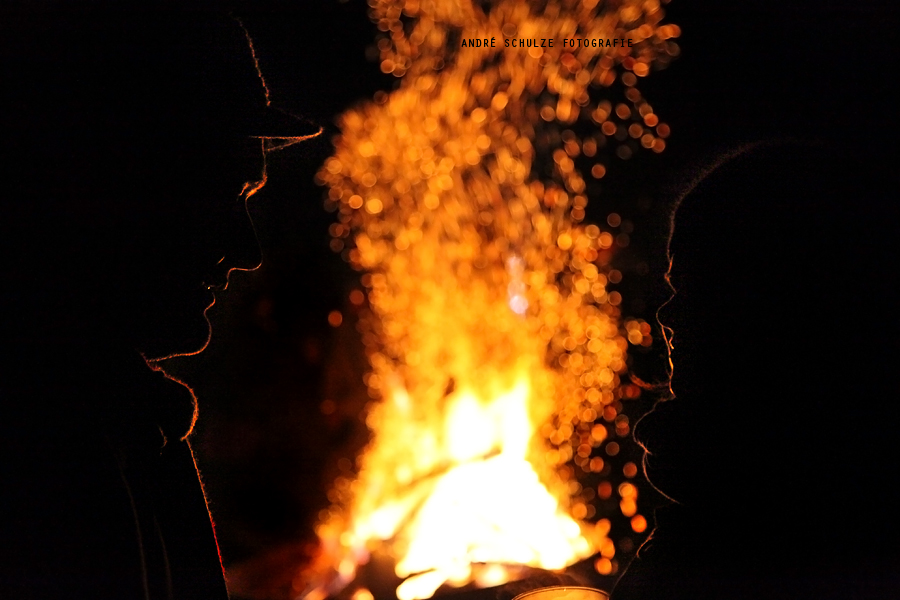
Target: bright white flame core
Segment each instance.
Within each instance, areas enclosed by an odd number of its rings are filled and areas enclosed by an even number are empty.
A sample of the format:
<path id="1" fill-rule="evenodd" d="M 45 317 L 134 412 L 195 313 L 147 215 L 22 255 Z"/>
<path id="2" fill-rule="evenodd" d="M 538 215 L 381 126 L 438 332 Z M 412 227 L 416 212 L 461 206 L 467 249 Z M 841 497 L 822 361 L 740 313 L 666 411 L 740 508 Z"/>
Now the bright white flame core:
<path id="1" fill-rule="evenodd" d="M 409 578 L 397 590 L 399 600 L 427 599 L 446 581 L 465 581 L 471 578 L 473 563 L 537 565 L 552 569 L 561 568 L 592 552 L 578 525 L 560 506 L 557 500 L 540 481 L 526 457 L 533 428 L 528 416 L 529 386 L 523 380 L 509 392 L 486 404 L 466 390 L 454 394 L 450 404 L 445 440 L 455 465 L 438 479 L 427 498 L 406 526 L 410 543 L 396 567 L 397 576 Z M 397 524 L 400 520 L 396 511 L 391 520 Z"/>

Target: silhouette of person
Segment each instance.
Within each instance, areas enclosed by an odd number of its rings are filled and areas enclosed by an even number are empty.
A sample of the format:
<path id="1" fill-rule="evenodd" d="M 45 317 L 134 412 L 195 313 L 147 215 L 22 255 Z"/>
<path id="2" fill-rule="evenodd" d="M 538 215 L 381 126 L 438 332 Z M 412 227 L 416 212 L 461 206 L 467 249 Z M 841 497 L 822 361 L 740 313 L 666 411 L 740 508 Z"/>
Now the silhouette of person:
<path id="1" fill-rule="evenodd" d="M 0 438 L 0 598 L 214 599 L 227 597 L 210 518 L 187 439 L 197 416 L 193 392 L 153 368 L 155 358 L 202 350 L 210 334 L 205 312 L 234 269 L 253 269 L 261 259 L 245 202 L 265 181 L 265 150 L 314 134 L 319 129 L 271 108 L 247 37 L 240 23 L 205 10 L 176 9 L 167 4 L 140 10 L 89 2 L 87 7 L 24 8 L 7 5 L 0 16 L 0 76 L 1 80 L 0 159 L 6 172 L 0 232 L 4 263 L 0 286 L 0 393 L 3 408 Z"/>
<path id="2" fill-rule="evenodd" d="M 900 491 L 895 482 L 900 455 L 894 431 L 900 397 L 895 371 L 900 357 L 900 293 L 895 280 L 900 261 L 895 175 L 883 168 L 884 156 L 871 147 L 787 142 L 746 146 L 720 158 L 696 176 L 678 205 L 670 245 L 672 298 L 659 312 L 659 322 L 670 331 L 673 399 L 662 401 L 636 425 L 635 436 L 646 447 L 645 468 L 650 482 L 677 502 L 656 511 L 656 529 L 615 587 L 613 599 L 707 599 L 900 598 Z"/>

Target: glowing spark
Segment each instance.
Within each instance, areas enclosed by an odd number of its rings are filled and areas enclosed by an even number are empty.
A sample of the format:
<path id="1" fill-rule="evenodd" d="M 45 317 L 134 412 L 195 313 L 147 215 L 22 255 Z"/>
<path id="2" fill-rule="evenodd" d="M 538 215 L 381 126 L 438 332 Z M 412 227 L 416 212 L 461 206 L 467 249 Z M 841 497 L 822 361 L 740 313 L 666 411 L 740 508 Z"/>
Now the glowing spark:
<path id="1" fill-rule="evenodd" d="M 657 0 L 624 0 L 618 3 L 496 0 L 487 11 L 471 0 L 370 0 L 371 14 L 385 35 L 379 43 L 382 70 L 403 78 L 397 90 L 342 115 L 335 153 L 317 175 L 340 219 L 331 230 L 346 260 L 362 272 L 371 309 L 359 323 L 372 369 L 365 379 L 373 399 L 366 418 L 374 438 L 362 457 L 357 481 L 334 492 L 339 499 L 318 528 L 323 550 L 318 566 L 306 575 L 312 589 L 339 589 L 372 550 L 382 549 L 397 558 L 397 574 L 407 578 L 397 591 L 401 600 L 428 598 L 444 582 L 497 581 L 509 578 L 511 564 L 557 569 L 599 551 L 606 574 L 616 569 L 608 519 L 589 522 L 597 513 L 571 466 L 605 477 L 595 494 L 609 498 L 618 490 L 620 512 L 640 530 L 636 487 L 613 487 L 605 470 L 621 449 L 612 436 L 628 432 L 621 401 L 637 397 L 637 387 L 620 385 L 628 344 L 649 342 L 649 329 L 637 321 L 622 326 L 620 293 L 606 289 L 621 276 L 608 266 L 615 246 L 627 243 L 594 225 L 582 225 L 591 185 L 581 173 L 604 177 L 609 160 L 627 159 L 643 148 L 660 152 L 669 131 L 637 89 L 637 81 L 677 54 L 675 25 L 661 25 L 662 11 Z M 577 38 L 632 39 L 632 45 L 570 47 L 562 41 Z M 511 47 L 504 39 L 554 39 L 553 47 Z M 496 39 L 495 45 L 460 45 L 463 39 Z"/>
<path id="2" fill-rule="evenodd" d="M 516 256 L 512 256 L 507 259 L 507 269 L 510 279 L 508 286 L 508 300 L 510 308 L 517 314 L 522 315 L 526 313 L 528 306 L 528 301 L 526 295 L 527 288 L 523 280 L 524 267 L 524 263 L 520 257 Z"/>

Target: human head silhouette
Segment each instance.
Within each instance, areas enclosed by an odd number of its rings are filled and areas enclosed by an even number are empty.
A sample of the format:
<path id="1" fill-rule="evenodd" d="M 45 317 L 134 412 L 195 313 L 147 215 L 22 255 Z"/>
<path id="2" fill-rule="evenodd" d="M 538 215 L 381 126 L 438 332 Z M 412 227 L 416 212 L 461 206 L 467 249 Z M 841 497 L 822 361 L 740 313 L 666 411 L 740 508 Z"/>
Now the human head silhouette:
<path id="1" fill-rule="evenodd" d="M 897 413 L 898 386 L 892 374 L 900 357 L 899 296 L 894 280 L 900 260 L 896 228 L 900 221 L 893 190 L 874 156 L 856 147 L 784 142 L 743 147 L 700 171 L 677 208 L 670 245 L 672 299 L 659 310 L 659 322 L 668 330 L 671 349 L 673 399 L 662 401 L 636 425 L 635 436 L 646 447 L 645 466 L 650 483 L 681 504 L 658 512 L 658 529 L 618 585 L 616 598 L 654 598 L 665 588 L 669 598 L 842 597 L 862 569 L 888 555 L 900 531 L 894 512 L 900 498 L 889 481 L 899 455 L 890 432 Z"/>
<path id="2" fill-rule="evenodd" d="M 255 268 L 260 254 L 246 207 L 247 198 L 265 182 L 265 149 L 273 138 L 297 139 L 318 129 L 272 109 L 245 32 L 238 21 L 201 10 L 133 10 L 102 8 L 14 11 L 7 15 L 3 46 L 4 92 L 3 159 L 10 172 L 2 234 L 8 251 L 4 295 L 19 317 L 6 325 L 11 340 L 44 347 L 48 339 L 71 347 L 100 343 L 140 352 L 148 359 L 200 350 L 210 334 L 204 312 L 213 302 L 213 291 L 225 288 L 230 270 Z"/>
<path id="3" fill-rule="evenodd" d="M 0 357 L 0 396 L 4 400 L 0 427 L 0 505 L 0 595 L 18 597 L 138 598 L 225 598 L 227 594 L 209 514 L 187 438 L 198 414 L 191 390 L 148 368 L 147 360 L 201 350 L 210 334 L 205 312 L 234 269 L 254 269 L 260 252 L 245 202 L 265 181 L 265 152 L 315 133 L 317 128 L 271 109 L 246 33 L 237 21 L 212 12 L 160 2 L 137 7 L 92 0 L 78 5 L 35 3 L 19 10 L 7 3 L 0 8 L 0 163 L 5 172 L 0 227 Z"/>

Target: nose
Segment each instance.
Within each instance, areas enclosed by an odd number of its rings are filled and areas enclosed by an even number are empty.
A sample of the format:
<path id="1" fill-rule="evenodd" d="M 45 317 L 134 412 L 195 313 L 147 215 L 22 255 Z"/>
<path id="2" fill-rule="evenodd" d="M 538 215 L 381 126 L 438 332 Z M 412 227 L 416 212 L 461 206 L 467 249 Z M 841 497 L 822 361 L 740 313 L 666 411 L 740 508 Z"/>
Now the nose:
<path id="1" fill-rule="evenodd" d="M 689 287 L 683 278 L 679 273 L 677 282 L 673 280 L 671 269 L 666 279 L 666 285 L 668 296 L 661 304 L 656 314 L 659 323 L 671 346 L 673 334 L 683 330 L 686 324 L 686 318 L 692 296 Z"/>
<path id="2" fill-rule="evenodd" d="M 247 193 L 242 193 L 240 197 L 232 201 L 234 205 L 231 214 L 226 217 L 227 225 L 219 230 L 219 246 L 218 260 L 205 280 L 205 285 L 211 289 L 221 292 L 227 288 L 232 271 L 253 271 L 261 265 L 261 252 L 256 231 L 249 210 Z M 265 181 L 253 185 L 256 190 L 261 188 Z"/>
<path id="3" fill-rule="evenodd" d="M 249 197 L 252 193 L 242 197 L 238 203 L 237 213 L 233 220 L 231 233 L 228 237 L 224 263 L 228 266 L 228 273 L 234 270 L 245 271 L 251 271 L 257 269 L 261 263 L 261 251 L 256 230 L 249 209 Z M 266 184 L 264 180 L 255 185 L 253 193 Z"/>

